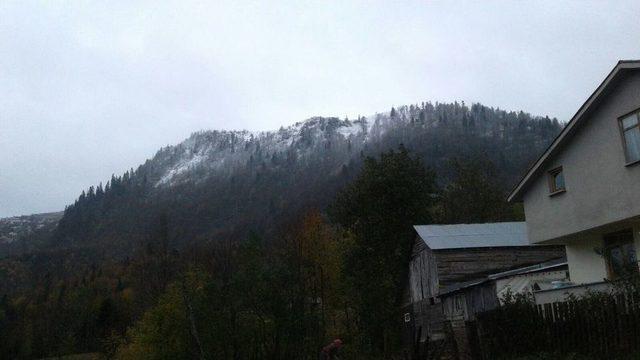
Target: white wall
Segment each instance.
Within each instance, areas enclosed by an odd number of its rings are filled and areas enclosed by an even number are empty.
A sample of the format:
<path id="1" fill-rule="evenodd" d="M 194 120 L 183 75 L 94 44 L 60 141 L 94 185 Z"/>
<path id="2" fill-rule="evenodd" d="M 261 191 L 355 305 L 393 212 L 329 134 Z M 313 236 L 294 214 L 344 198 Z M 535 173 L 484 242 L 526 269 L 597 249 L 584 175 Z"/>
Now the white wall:
<path id="1" fill-rule="evenodd" d="M 634 242 L 635 243 L 636 255 L 638 262 L 639 268 L 640 266 L 640 223 L 633 226 Z"/>
<path id="2" fill-rule="evenodd" d="M 532 243 L 545 242 L 630 218 L 640 215 L 640 164 L 625 167 L 626 161 L 618 121 L 619 117 L 640 107 L 640 71 L 635 71 L 613 84 L 611 90 L 584 120 L 583 124 L 558 154 L 551 158 L 546 166 L 525 192 L 523 198 L 529 238 Z M 566 185 L 566 192 L 549 197 L 548 171 L 558 166 L 562 166 Z"/>
<path id="3" fill-rule="evenodd" d="M 576 284 L 582 284 L 601 281 L 607 277 L 606 263 L 603 257 L 593 250 L 596 248 L 602 248 L 603 244 L 602 236 L 598 234 L 581 236 L 566 243 L 566 252 L 570 276 L 571 281 Z"/>

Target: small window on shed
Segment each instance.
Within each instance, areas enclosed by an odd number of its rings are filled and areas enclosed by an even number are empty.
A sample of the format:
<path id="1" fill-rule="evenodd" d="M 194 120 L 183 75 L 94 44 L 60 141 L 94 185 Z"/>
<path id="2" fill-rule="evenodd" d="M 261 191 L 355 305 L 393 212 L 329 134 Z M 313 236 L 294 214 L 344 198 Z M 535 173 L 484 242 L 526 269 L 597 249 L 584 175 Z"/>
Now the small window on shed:
<path id="1" fill-rule="evenodd" d="M 562 166 L 554 169 L 549 172 L 549 181 L 550 193 L 553 194 L 564 192 L 566 189 Z"/>

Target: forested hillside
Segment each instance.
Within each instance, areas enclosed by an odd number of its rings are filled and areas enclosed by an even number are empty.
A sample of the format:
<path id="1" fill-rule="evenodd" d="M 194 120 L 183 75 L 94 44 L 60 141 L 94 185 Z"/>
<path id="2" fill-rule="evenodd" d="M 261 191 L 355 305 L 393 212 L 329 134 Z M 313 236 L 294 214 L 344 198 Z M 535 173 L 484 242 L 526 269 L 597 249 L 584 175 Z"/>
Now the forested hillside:
<path id="1" fill-rule="evenodd" d="M 9 254 L 17 254 L 27 252 L 47 241 L 47 238 L 53 230 L 63 214 L 62 212 L 54 212 L 52 213 L 45 213 L 11 217 L 0 219 L 0 257 Z"/>
<path id="2" fill-rule="evenodd" d="M 53 233 L 39 233 L 37 241 L 0 261 L 0 358 L 26 359 L 95 352 L 106 358 L 131 359 L 316 359 L 320 347 L 338 336 L 345 341 L 344 359 L 385 359 L 400 356 L 401 303 L 409 255 L 414 237 L 411 224 L 508 221 L 522 218 L 521 210 L 505 202 L 506 190 L 560 129 L 556 120 L 473 105 L 428 103 L 394 108 L 388 113 L 360 119 L 313 118 L 275 132 L 198 132 L 179 145 L 161 149 L 153 158 L 137 168 L 86 191 L 67 209 Z"/>
<path id="3" fill-rule="evenodd" d="M 164 148 L 144 164 L 82 193 L 75 203 L 67 208 L 54 237 L 54 245 L 65 248 L 70 246 L 95 247 L 118 257 L 127 256 L 135 245 L 146 240 L 160 213 L 166 213 L 170 221 L 169 246 L 179 248 L 188 245 L 246 235 L 251 231 L 267 236 L 280 225 L 304 209 L 325 207 L 334 194 L 357 174 L 364 156 L 375 155 L 403 144 L 410 151 L 422 157 L 426 165 L 438 173 L 440 186 L 447 183 L 452 175 L 446 164 L 452 158 L 475 158 L 488 160 L 494 165 L 503 190 L 509 188 L 526 167 L 561 128 L 557 120 L 532 116 L 523 112 L 509 112 L 477 104 L 467 107 L 464 103 L 442 104 L 423 103 L 392 108 L 390 112 L 351 120 L 316 117 L 273 132 L 252 133 L 247 131 L 205 131 L 196 133 L 181 144 Z"/>

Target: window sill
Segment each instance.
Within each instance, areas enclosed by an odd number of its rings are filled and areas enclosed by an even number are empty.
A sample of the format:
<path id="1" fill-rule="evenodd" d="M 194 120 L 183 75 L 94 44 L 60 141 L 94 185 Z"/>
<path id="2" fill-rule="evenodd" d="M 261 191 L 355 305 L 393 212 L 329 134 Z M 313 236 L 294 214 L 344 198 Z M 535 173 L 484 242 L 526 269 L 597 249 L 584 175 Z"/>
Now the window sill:
<path id="1" fill-rule="evenodd" d="M 635 165 L 640 164 L 640 159 L 636 160 L 630 162 L 627 162 L 625 165 L 625 167 L 629 167 Z"/>
<path id="2" fill-rule="evenodd" d="M 552 197 L 557 195 L 562 194 L 566 192 L 566 189 L 561 189 L 550 193 L 549 196 Z"/>

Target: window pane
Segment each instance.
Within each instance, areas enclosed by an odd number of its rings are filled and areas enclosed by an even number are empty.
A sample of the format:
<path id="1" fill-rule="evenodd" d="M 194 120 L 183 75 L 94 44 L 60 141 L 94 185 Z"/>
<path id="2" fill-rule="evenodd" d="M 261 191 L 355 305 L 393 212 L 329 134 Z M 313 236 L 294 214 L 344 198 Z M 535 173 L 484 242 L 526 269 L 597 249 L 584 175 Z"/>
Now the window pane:
<path id="1" fill-rule="evenodd" d="M 627 157 L 627 161 L 635 161 L 640 160 L 640 127 L 635 127 L 625 131 L 624 134 L 626 145 Z"/>
<path id="2" fill-rule="evenodd" d="M 628 242 L 620 245 L 612 250 L 612 269 L 616 276 L 624 277 L 633 275 L 638 272 L 638 268 L 635 250 L 635 246 L 632 242 Z"/>
<path id="3" fill-rule="evenodd" d="M 554 176 L 554 190 L 560 190 L 565 188 L 565 184 L 563 174 L 561 171 Z"/>
<path id="4" fill-rule="evenodd" d="M 611 279 L 615 279 L 621 277 L 625 277 L 639 273 L 639 271 L 633 237 L 633 233 L 629 230 L 624 230 L 616 233 L 609 234 L 604 237 L 604 240 L 606 248 L 606 259 L 609 269 L 609 274 Z"/>
<path id="5" fill-rule="evenodd" d="M 623 249 L 625 254 L 626 266 L 633 271 L 636 272 L 638 269 L 637 259 L 636 254 L 635 247 L 634 243 L 627 243 L 623 245 Z"/>
<path id="6" fill-rule="evenodd" d="M 609 256 L 609 262 L 612 274 L 615 278 L 621 276 L 624 274 L 625 262 L 623 253 L 621 248 L 618 246 L 610 249 Z"/>
<path id="7" fill-rule="evenodd" d="M 626 116 L 628 117 L 622 119 L 623 130 L 624 128 L 625 130 L 639 123 L 638 122 L 637 114 L 633 114 L 629 116 Z"/>

